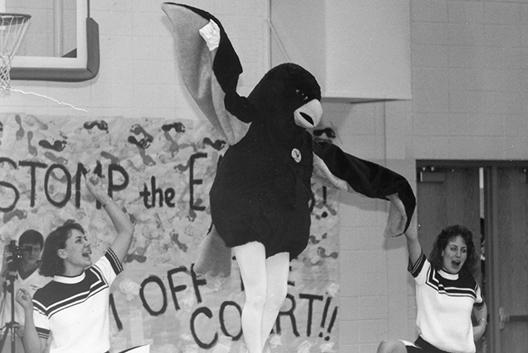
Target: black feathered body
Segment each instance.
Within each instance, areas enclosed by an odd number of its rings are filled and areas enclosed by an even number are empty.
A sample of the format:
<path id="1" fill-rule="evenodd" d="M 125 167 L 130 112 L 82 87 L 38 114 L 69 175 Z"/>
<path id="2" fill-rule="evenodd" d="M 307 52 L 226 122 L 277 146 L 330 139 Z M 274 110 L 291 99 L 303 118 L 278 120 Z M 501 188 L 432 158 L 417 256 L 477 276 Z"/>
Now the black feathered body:
<path id="1" fill-rule="evenodd" d="M 217 173 L 210 194 L 212 221 L 220 235 L 229 247 L 241 245 L 251 241 L 258 241 L 265 245 L 267 258 L 279 252 L 288 252 L 293 259 L 306 247 L 310 229 L 310 206 L 312 195 L 310 186 L 313 167 L 312 142 L 311 135 L 303 129 L 295 127 L 294 132 L 289 139 L 279 139 L 268 120 L 264 118 L 252 124 L 246 136 L 235 145 L 229 147 L 219 163 Z"/>

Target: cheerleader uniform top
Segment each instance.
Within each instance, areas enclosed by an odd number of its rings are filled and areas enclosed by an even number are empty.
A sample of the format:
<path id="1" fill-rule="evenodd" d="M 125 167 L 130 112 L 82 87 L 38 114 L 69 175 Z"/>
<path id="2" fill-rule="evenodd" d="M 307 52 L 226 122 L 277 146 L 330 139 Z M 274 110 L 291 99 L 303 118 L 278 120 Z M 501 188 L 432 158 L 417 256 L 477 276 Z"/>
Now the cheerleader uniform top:
<path id="1" fill-rule="evenodd" d="M 481 289 L 471 274 L 466 273 L 450 274 L 445 271 L 434 269 L 426 256 L 422 253 L 417 261 L 413 264 L 409 263 L 409 271 L 414 278 L 416 289 L 417 316 L 416 321 L 419 334 L 422 338 L 439 349 L 449 352 L 458 353 L 474 353 L 476 350 L 473 338 L 473 327 L 471 319 L 472 310 L 474 305 L 483 305 L 483 300 L 481 294 Z"/>
<path id="2" fill-rule="evenodd" d="M 123 269 L 122 264 L 112 249 L 108 248 L 104 256 L 78 276 L 70 277 L 56 275 L 51 282 L 36 292 L 33 299 L 34 309 L 34 321 L 39 338 L 47 339 L 51 336 L 50 353 L 100 353 L 107 352 L 110 347 L 109 322 L 109 303 L 110 285 L 116 277 Z"/>

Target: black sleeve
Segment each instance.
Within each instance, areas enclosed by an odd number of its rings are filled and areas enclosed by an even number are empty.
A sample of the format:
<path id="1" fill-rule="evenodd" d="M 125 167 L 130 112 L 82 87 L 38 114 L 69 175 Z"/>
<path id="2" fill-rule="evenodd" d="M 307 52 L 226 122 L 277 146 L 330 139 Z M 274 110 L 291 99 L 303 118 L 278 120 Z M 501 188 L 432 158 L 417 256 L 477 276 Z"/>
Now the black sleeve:
<path id="1" fill-rule="evenodd" d="M 387 195 L 397 194 L 404 206 L 407 218 L 405 230 L 407 230 L 415 208 L 416 200 L 412 189 L 407 180 L 399 174 L 389 169 L 372 162 L 366 161 L 344 152 L 338 147 L 330 143 L 322 141 L 314 141 L 313 148 L 314 153 L 323 160 L 332 174 L 337 177 L 347 182 L 350 187 L 357 192 L 372 198 L 387 199 Z"/>
<path id="2" fill-rule="evenodd" d="M 240 96 L 236 91 L 226 92 L 224 100 L 225 108 L 238 119 L 246 123 L 249 123 L 253 121 L 257 120 L 258 116 L 256 110 L 249 100 L 245 97 Z"/>

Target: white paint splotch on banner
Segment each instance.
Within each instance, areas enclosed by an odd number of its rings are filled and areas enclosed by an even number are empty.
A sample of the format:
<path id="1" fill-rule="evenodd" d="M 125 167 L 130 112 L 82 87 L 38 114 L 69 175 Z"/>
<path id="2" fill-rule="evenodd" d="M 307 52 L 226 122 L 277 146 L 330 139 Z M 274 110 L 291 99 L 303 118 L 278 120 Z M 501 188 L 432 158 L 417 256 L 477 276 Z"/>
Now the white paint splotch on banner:
<path id="1" fill-rule="evenodd" d="M 245 352 L 240 325 L 240 314 L 244 296 L 236 262 L 232 261 L 231 277 L 222 279 L 197 276 L 192 269 L 200 243 L 210 227 L 209 200 L 208 196 L 218 161 L 227 146 L 208 123 L 183 119 L 177 121 L 158 118 L 128 119 L 117 117 L 94 118 L 55 116 L 37 116 L 13 113 L 0 115 L 0 239 L 3 246 L 29 228 L 34 228 L 46 234 L 69 218 L 76 219 L 86 229 L 94 251 L 93 258 L 100 257 L 113 240 L 111 221 L 79 181 L 84 172 L 94 171 L 104 178 L 110 194 L 127 212 L 135 224 L 134 240 L 124 264 L 125 269 L 113 286 L 111 300 L 112 352 L 150 342 L 152 353 L 197 352 Z M 315 199 L 309 245 L 297 260 L 292 261 L 288 297 L 277 320 L 269 344 L 272 352 L 336 352 L 338 303 L 338 213 L 337 192 L 313 183 Z"/>

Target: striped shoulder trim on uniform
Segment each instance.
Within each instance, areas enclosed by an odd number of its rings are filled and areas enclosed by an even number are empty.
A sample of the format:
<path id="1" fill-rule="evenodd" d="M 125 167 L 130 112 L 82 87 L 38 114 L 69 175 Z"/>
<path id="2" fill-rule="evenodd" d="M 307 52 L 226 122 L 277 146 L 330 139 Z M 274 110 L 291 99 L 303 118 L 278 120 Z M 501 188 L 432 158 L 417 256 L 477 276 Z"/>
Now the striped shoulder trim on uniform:
<path id="1" fill-rule="evenodd" d="M 46 308 L 38 301 L 34 299 L 31 301 L 33 302 L 33 306 L 34 310 L 40 313 L 41 314 L 46 315 Z"/>
<path id="2" fill-rule="evenodd" d="M 91 284 L 90 288 L 92 288 L 98 284 L 99 282 L 103 282 L 108 284 L 108 282 L 105 277 L 102 271 L 97 265 L 93 265 L 86 271 L 90 271 L 98 280 Z"/>
<path id="3" fill-rule="evenodd" d="M 39 338 L 46 339 L 48 339 L 50 334 L 50 330 L 41 328 L 40 327 L 36 327 L 37 334 Z"/>
<path id="4" fill-rule="evenodd" d="M 123 271 L 123 266 L 120 260 L 113 249 L 111 248 L 112 247 L 108 248 L 105 254 L 105 256 L 109 261 L 116 275 Z"/>
<path id="5" fill-rule="evenodd" d="M 470 297 L 474 299 L 477 297 L 476 290 L 475 281 L 467 278 L 465 279 L 460 278 L 454 281 L 452 280 L 447 280 L 440 275 L 437 270 L 431 267 L 428 272 L 426 279 L 426 284 L 435 290 L 440 294 L 445 294 L 449 296 L 456 297 Z"/>
<path id="6" fill-rule="evenodd" d="M 419 257 L 413 265 L 410 260 L 409 258 L 408 270 L 414 278 L 418 276 L 418 275 L 422 269 L 427 259 L 423 251 Z"/>

